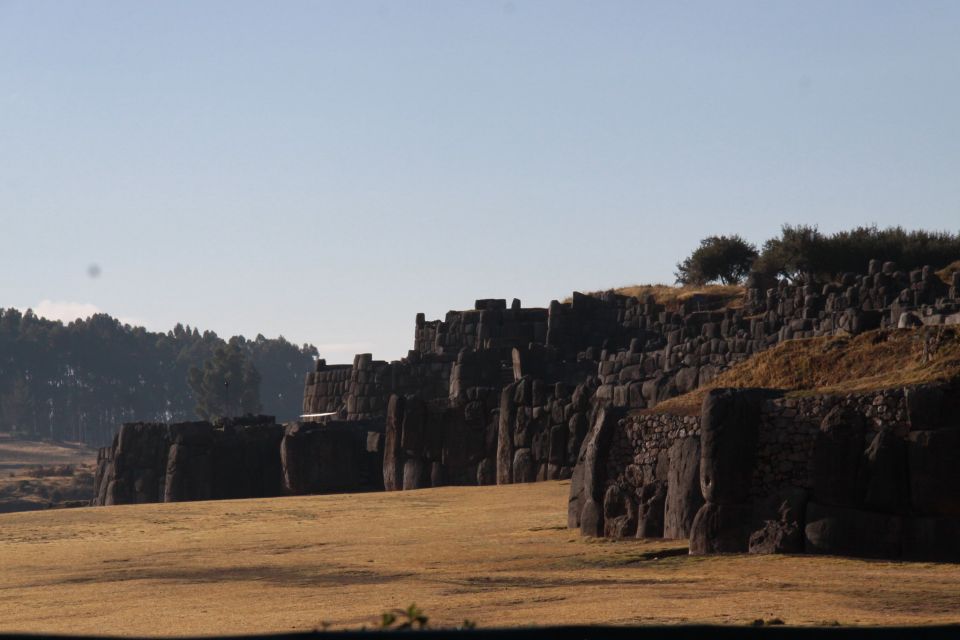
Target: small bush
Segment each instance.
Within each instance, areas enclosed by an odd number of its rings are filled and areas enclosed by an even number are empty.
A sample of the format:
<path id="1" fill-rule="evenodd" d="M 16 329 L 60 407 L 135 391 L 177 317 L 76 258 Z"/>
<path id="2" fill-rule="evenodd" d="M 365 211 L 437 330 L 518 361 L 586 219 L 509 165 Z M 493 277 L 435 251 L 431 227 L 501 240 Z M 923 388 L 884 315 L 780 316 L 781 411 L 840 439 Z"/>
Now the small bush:
<path id="1" fill-rule="evenodd" d="M 53 465 L 49 466 L 36 466 L 29 469 L 26 475 L 34 478 L 57 477 L 66 477 L 73 476 L 76 470 L 73 465 Z"/>
<path id="2" fill-rule="evenodd" d="M 402 630 L 406 630 L 415 628 L 422 629 L 427 626 L 429 619 L 415 604 L 411 604 L 405 609 L 398 609 L 381 614 L 379 629 Z"/>

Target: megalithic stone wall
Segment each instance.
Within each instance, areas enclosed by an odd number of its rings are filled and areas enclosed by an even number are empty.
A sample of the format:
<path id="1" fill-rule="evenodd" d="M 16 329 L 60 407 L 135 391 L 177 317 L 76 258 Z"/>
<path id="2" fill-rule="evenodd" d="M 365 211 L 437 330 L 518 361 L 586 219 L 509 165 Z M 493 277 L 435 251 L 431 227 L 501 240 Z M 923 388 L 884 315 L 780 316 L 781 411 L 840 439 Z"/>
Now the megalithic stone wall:
<path id="1" fill-rule="evenodd" d="M 385 419 L 391 396 L 415 397 L 430 405 L 428 433 L 435 443 L 458 431 L 468 413 L 473 423 L 482 409 L 485 428 L 495 424 L 495 451 L 466 464 L 485 464 L 470 474 L 455 460 L 449 468 L 436 448 L 407 454 L 401 450 L 393 457 L 408 466 L 406 487 L 417 487 L 442 482 L 488 481 L 492 474 L 499 483 L 567 477 L 589 424 L 603 406 L 629 410 L 653 409 L 662 401 L 709 383 L 727 368 L 785 340 L 843 333 L 852 334 L 875 328 L 960 324 L 957 276 L 948 287 L 927 268 L 900 271 L 894 264 L 871 261 L 865 274 L 844 274 L 835 281 L 797 286 L 786 281 L 767 283 L 751 276 L 742 308 L 723 308 L 709 298 L 694 295 L 667 308 L 650 296 L 641 299 L 609 293 L 594 295 L 573 294 L 569 302 L 554 301 L 546 308 L 523 308 L 519 300 L 479 299 L 472 310 L 448 312 L 443 320 L 426 320 L 423 314 L 416 315 L 414 348 L 406 358 L 388 363 L 374 360 L 370 354 L 359 354 L 352 365 L 329 365 L 319 360 L 316 371 L 306 376 L 304 413 L 335 412 L 340 420 Z M 658 530 L 659 523 L 641 518 L 662 501 L 669 504 L 667 489 L 651 487 L 637 517 L 648 530 Z M 671 519 L 671 532 L 686 529 Z"/>
<path id="2" fill-rule="evenodd" d="M 348 421 L 323 424 L 276 424 L 271 416 L 251 416 L 212 423 L 202 422 L 169 424 L 157 423 L 130 423 L 122 425 L 112 446 L 101 449 L 98 456 L 93 505 L 103 505 L 262 497 L 296 494 L 375 490 L 382 489 L 382 423 L 378 421 Z"/>
<path id="3" fill-rule="evenodd" d="M 960 497 L 960 385 L 954 383 L 900 388 L 867 393 L 790 398 L 765 390 L 720 389 L 707 395 L 699 417 L 662 414 L 628 415 L 617 421 L 607 447 L 598 449 L 602 462 L 585 454 L 591 449 L 585 441 L 572 485 L 568 525 L 590 535 L 651 537 L 663 517 L 663 537 L 690 537 L 690 553 L 823 553 L 869 557 L 960 561 Z M 588 510 L 587 527 L 581 513 L 586 503 L 583 478 L 602 478 L 603 487 L 588 491 L 595 504 L 602 493 L 602 508 Z"/>

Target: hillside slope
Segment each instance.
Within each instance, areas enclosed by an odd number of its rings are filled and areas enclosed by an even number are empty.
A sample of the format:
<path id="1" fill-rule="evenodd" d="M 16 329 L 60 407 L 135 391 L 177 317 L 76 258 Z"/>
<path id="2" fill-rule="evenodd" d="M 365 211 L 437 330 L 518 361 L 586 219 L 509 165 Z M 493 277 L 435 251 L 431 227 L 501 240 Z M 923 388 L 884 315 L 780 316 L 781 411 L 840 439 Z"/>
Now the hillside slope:
<path id="1" fill-rule="evenodd" d="M 869 331 L 853 337 L 834 336 L 787 341 L 760 353 L 734 366 L 703 387 L 659 404 L 653 411 L 686 414 L 698 412 L 704 396 L 710 389 L 726 387 L 766 387 L 797 393 L 849 393 L 960 379 L 960 330 L 946 327 L 924 327 L 915 329 Z"/>

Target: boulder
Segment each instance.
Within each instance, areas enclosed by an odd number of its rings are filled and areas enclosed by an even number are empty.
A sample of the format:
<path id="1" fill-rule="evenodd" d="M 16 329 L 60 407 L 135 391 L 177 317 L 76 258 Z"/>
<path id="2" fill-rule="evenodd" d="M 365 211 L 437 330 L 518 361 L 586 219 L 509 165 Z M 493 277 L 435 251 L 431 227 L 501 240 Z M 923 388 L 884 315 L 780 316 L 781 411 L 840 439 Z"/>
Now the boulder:
<path id="1" fill-rule="evenodd" d="M 429 478 L 429 468 L 428 466 L 425 479 L 425 466 L 422 460 L 418 457 L 414 458 L 409 458 L 405 460 L 403 472 L 403 490 L 410 490 L 422 488 L 428 486 Z"/>
<path id="2" fill-rule="evenodd" d="M 674 382 L 678 394 L 684 394 L 697 388 L 698 383 L 699 369 L 696 367 L 683 367 L 677 371 L 674 377 Z"/>
<path id="3" fill-rule="evenodd" d="M 770 521 L 765 521 L 761 529 L 754 531 L 750 536 L 748 550 L 750 554 L 787 554 L 802 553 L 804 549 L 803 533 L 800 525 L 795 522 Z"/>
<path id="4" fill-rule="evenodd" d="M 531 449 L 526 448 L 516 450 L 513 463 L 513 482 L 518 483 L 531 482 L 535 481 L 537 468 L 531 453 Z"/>
<path id="5" fill-rule="evenodd" d="M 477 486 L 483 486 L 496 484 L 496 466 L 494 461 L 490 458 L 484 458 L 477 466 Z"/>
<path id="6" fill-rule="evenodd" d="M 901 554 L 902 519 L 898 516 L 809 502 L 807 508 L 804 532 L 806 553 L 843 555 L 872 558 L 898 558 Z"/>
<path id="7" fill-rule="evenodd" d="M 655 407 L 658 403 L 676 395 L 676 389 L 671 376 L 658 373 L 657 375 L 643 383 L 642 390 L 644 401 L 647 407 Z"/>
<path id="8" fill-rule="evenodd" d="M 909 474 L 910 480 L 910 499 L 915 512 L 921 515 L 960 517 L 960 445 L 960 430 L 952 429 L 944 429 L 935 431 L 914 431 L 909 434 L 908 443 Z"/>
<path id="9" fill-rule="evenodd" d="M 638 516 L 637 507 L 632 496 L 627 492 L 622 490 L 616 485 L 610 485 L 605 493 L 603 505 L 603 516 L 604 536 L 609 538 L 618 539 L 632 537 L 637 531 Z"/>
<path id="10" fill-rule="evenodd" d="M 700 486 L 700 466 L 701 450 L 699 437 L 688 437 L 676 441 L 669 447 L 668 454 L 667 488 L 665 498 L 663 528 L 663 537 L 675 539 L 684 539 L 689 537 L 691 525 L 696 514 L 704 502 Z"/>
<path id="11" fill-rule="evenodd" d="M 664 517 L 665 505 L 668 489 L 664 481 L 655 481 L 646 484 L 640 489 L 639 494 L 636 530 L 636 538 L 664 538 Z"/>
<path id="12" fill-rule="evenodd" d="M 755 507 L 756 514 L 764 523 L 749 536 L 749 552 L 756 554 L 787 553 L 802 553 L 804 549 L 804 541 L 803 530 L 808 492 L 802 488 L 786 487 L 760 501 Z"/>
<path id="13" fill-rule="evenodd" d="M 742 553 L 748 550 L 751 531 L 752 508 L 747 504 L 718 504 L 707 501 L 697 513 L 691 526 L 689 550 L 690 555 L 699 555 L 723 553 Z"/>
<path id="14" fill-rule="evenodd" d="M 602 537 L 604 533 L 602 507 L 595 499 L 587 497 L 583 503 L 579 519 L 581 535 L 595 537 Z"/>

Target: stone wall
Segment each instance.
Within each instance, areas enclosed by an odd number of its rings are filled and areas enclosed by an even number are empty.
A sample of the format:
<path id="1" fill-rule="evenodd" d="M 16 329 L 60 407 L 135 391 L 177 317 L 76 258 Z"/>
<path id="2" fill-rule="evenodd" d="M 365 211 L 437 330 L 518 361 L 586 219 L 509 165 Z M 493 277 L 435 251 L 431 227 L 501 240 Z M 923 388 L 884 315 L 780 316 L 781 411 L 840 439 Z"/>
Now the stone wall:
<path id="1" fill-rule="evenodd" d="M 717 389 L 707 395 L 699 417 L 652 414 L 612 417 L 609 411 L 601 412 L 584 441 L 573 476 L 568 524 L 588 535 L 655 537 L 690 537 L 690 553 L 754 552 L 825 553 L 870 557 L 960 560 L 960 404 L 960 388 L 956 383 L 900 388 L 867 393 L 791 398 L 763 389 Z"/>
<path id="2" fill-rule="evenodd" d="M 282 495 L 382 489 L 382 421 L 359 421 L 279 425 L 270 416 L 255 416 L 221 421 L 167 424 L 159 423 L 129 423 L 122 425 L 112 445 L 101 449 L 98 454 L 93 505 L 102 505 L 240 498 L 269 497 Z"/>
<path id="3" fill-rule="evenodd" d="M 585 534 L 611 537 L 668 538 L 687 538 L 696 512 L 703 502 L 699 485 L 700 429 L 699 417 L 656 414 L 624 415 L 614 409 L 600 412 L 580 452 L 578 464 L 573 474 L 568 521 L 570 528 L 580 528 Z M 592 496 L 583 491 L 587 477 L 595 487 Z"/>
<path id="4" fill-rule="evenodd" d="M 304 413 L 336 412 L 339 419 L 385 418 L 391 396 L 414 397 L 430 405 L 429 439 L 437 443 L 458 430 L 466 417 L 476 422 L 476 411 L 483 411 L 486 428 L 497 420 L 496 482 L 560 477 L 569 473 L 588 427 L 602 406 L 630 410 L 654 409 L 660 402 L 708 383 L 727 368 L 785 340 L 841 333 L 850 334 L 881 327 L 953 324 L 960 322 L 959 282 L 948 288 L 926 268 L 900 272 L 894 264 L 871 261 L 865 275 L 845 274 L 836 281 L 798 286 L 786 282 L 764 283 L 751 277 L 744 306 L 735 309 L 723 308 L 709 297 L 693 296 L 667 307 L 649 296 L 642 299 L 610 293 L 593 295 L 573 294 L 569 302 L 552 301 L 548 308 L 523 308 L 516 298 L 508 307 L 505 299 L 477 300 L 472 310 L 448 312 L 443 320 L 427 321 L 422 313 L 416 317 L 414 347 L 406 358 L 390 363 L 374 361 L 369 353 L 357 356 L 352 366 L 328 366 L 323 360 L 305 382 Z M 462 482 L 487 477 L 477 469 L 451 469 L 432 471 L 430 481 Z M 392 463 L 406 465 L 408 459 L 444 466 L 437 450 L 402 454 Z M 489 451 L 471 451 L 468 466 L 479 465 L 489 457 Z M 418 481 L 392 483 L 396 488 L 425 486 L 425 471 Z M 519 393 L 522 401 L 492 402 L 510 386 L 509 399 Z M 566 434 L 567 446 L 562 455 L 560 443 Z M 521 379 L 525 390 L 516 391 Z M 504 411 L 502 419 L 492 414 Z"/>
<path id="5" fill-rule="evenodd" d="M 799 398 L 779 398 L 767 400 L 761 414 L 756 465 L 751 486 L 751 496 L 758 498 L 772 493 L 782 486 L 792 486 L 810 490 L 814 485 L 814 464 L 817 436 L 824 421 L 832 412 L 859 416 L 866 426 L 866 434 L 890 430 L 899 437 L 906 437 L 910 429 L 906 401 L 906 391 L 901 388 L 872 393 L 818 396 Z"/>

